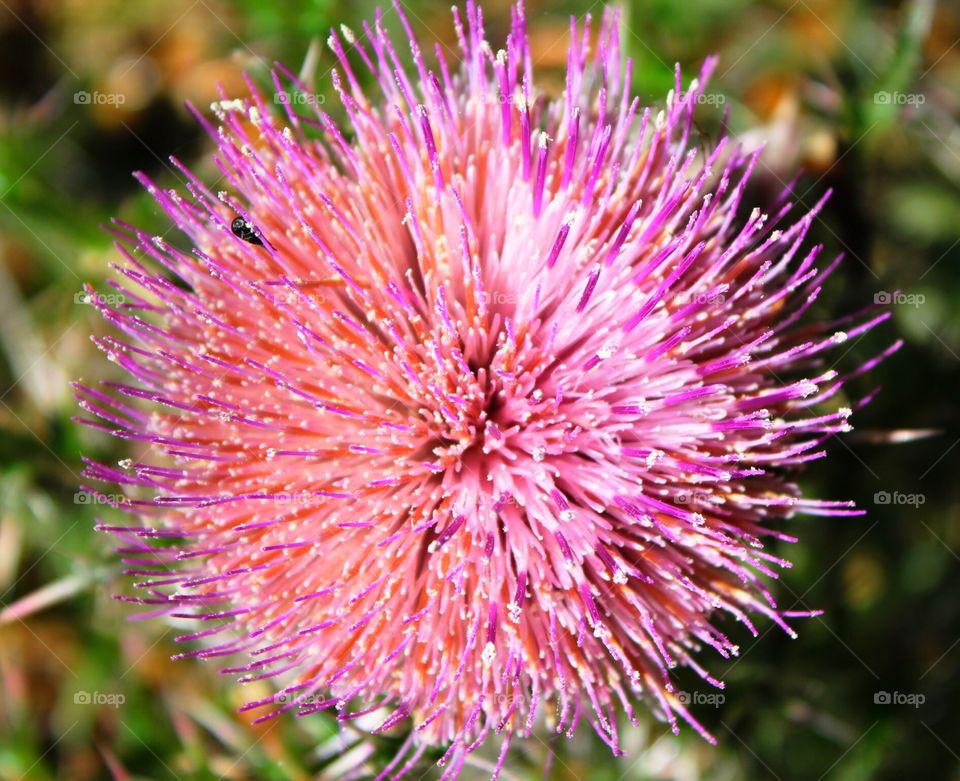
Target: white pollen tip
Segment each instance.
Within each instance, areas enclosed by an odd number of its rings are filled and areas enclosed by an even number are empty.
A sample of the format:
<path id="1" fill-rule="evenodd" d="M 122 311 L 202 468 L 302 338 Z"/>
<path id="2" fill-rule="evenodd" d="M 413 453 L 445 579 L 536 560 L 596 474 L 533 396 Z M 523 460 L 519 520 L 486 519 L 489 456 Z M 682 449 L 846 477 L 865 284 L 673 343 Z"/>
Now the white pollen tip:
<path id="1" fill-rule="evenodd" d="M 485 666 L 489 666 L 492 662 L 496 655 L 496 648 L 492 642 L 487 642 L 481 655 L 481 658 Z"/>

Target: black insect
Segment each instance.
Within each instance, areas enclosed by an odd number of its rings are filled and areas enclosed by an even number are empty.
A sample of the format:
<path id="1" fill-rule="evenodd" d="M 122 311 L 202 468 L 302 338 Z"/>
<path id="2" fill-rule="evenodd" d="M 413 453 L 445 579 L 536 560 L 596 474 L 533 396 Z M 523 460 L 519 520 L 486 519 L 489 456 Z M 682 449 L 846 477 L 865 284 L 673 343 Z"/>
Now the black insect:
<path id="1" fill-rule="evenodd" d="M 254 226 L 249 222 L 238 216 L 232 221 L 231 228 L 233 234 L 242 240 L 255 245 L 263 246 L 263 242 Z"/>

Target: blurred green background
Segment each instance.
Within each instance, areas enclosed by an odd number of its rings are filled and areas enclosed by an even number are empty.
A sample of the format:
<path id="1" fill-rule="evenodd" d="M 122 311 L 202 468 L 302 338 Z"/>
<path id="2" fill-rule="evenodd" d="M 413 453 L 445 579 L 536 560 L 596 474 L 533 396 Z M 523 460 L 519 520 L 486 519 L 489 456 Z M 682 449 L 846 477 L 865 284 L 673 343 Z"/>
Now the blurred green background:
<path id="1" fill-rule="evenodd" d="M 797 621 L 795 642 L 762 621 L 758 640 L 731 625 L 744 651 L 733 665 L 703 654 L 708 670 L 728 683 L 723 698 L 694 708 L 720 741 L 714 749 L 686 728 L 678 739 L 653 719 L 627 734 L 628 757 L 615 759 L 583 730 L 575 740 L 515 742 L 504 779 L 540 778 L 550 750 L 549 778 L 566 780 L 687 779 L 960 779 L 960 446 L 957 403 L 960 372 L 960 4 L 795 0 L 633 0 L 624 6 L 624 42 L 636 62 L 635 89 L 648 103 L 663 103 L 677 61 L 688 76 L 711 51 L 722 56 L 697 128 L 706 144 L 718 131 L 722 109 L 730 109 L 730 130 L 746 143 L 769 143 L 746 205 L 764 204 L 802 167 L 796 195 L 808 207 L 830 187 L 834 192 L 813 237 L 848 258 L 835 275 L 819 313 L 853 311 L 883 294 L 894 298 L 894 321 L 837 352 L 838 368 L 851 368 L 902 335 L 906 348 L 850 389 L 854 398 L 881 384 L 880 397 L 853 419 L 857 431 L 830 441 L 831 459 L 816 463 L 801 480 L 811 495 L 854 499 L 869 515 L 851 519 L 796 518 L 786 526 L 802 540 L 781 552 L 796 563 L 773 588 L 784 608 L 824 608 L 824 617 Z M 266 86 L 269 63 L 279 59 L 298 71 L 313 40 L 324 41 L 330 25 L 372 18 L 374 4 L 365 0 L 344 6 L 329 0 L 0 0 L 0 779 L 323 779 L 390 753 L 392 744 L 357 734 L 338 737 L 328 717 L 284 718 L 255 727 L 234 709 L 257 693 L 220 678 L 213 663 L 171 662 L 173 631 L 160 621 L 129 622 L 130 609 L 110 597 L 127 589 L 109 539 L 91 530 L 98 511 L 77 494 L 82 453 L 109 461 L 125 455 L 116 443 L 73 425 L 68 380 L 103 378 L 112 372 L 87 339 L 103 325 L 80 295 L 83 280 L 101 288 L 114 253 L 100 225 L 113 214 L 162 234 L 170 226 L 129 175 L 140 168 L 170 187 L 180 183 L 166 160 L 172 153 L 209 176 L 208 141 L 183 107 L 185 99 L 205 108 L 221 81 L 229 92 L 241 92 L 244 70 Z M 534 59 L 545 87 L 561 89 L 569 15 L 601 14 L 600 3 L 530 1 L 527 7 Z M 455 48 L 447 4 L 404 0 L 417 33 Z M 489 40 L 503 40 L 510 18 L 506 1 L 485 3 Z M 328 90 L 332 54 L 319 48 L 318 90 Z M 703 699 L 695 677 L 680 673 L 677 686 Z M 462 778 L 489 778 L 481 758 Z M 893 494 L 918 497 L 912 504 L 884 503 Z M 437 777 L 427 763 L 409 778 Z"/>

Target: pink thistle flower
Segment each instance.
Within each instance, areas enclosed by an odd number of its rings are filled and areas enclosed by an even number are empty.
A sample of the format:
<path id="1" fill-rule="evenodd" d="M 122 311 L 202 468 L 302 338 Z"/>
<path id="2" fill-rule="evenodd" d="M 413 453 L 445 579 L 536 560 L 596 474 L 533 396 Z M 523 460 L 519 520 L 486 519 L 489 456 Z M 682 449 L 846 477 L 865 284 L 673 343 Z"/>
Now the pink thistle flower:
<path id="1" fill-rule="evenodd" d="M 351 127 L 342 131 L 319 109 L 310 117 L 269 105 L 252 83 L 250 98 L 215 103 L 219 168 L 226 191 L 215 194 L 179 163 L 188 196 L 141 180 L 192 245 L 190 250 L 117 222 L 124 302 L 115 308 L 94 297 L 106 320 L 129 337 L 96 340 L 135 382 L 76 390 L 90 424 L 145 446 L 143 461 L 88 465 L 88 477 L 125 486 L 135 525 L 113 527 L 143 595 L 132 600 L 200 627 L 179 639 L 204 641 L 182 656 L 242 658 L 223 672 L 276 682 L 277 695 L 245 706 L 304 714 L 332 708 L 342 722 L 378 710 L 377 733 L 410 720 L 412 735 L 383 777 L 402 774 L 430 747 L 442 747 L 450 779 L 491 732 L 502 736 L 498 774 L 513 735 L 528 735 L 541 715 L 558 732 L 572 733 L 583 719 L 618 753 L 617 719 L 642 701 L 676 731 L 678 714 L 711 740 L 671 685 L 671 668 L 683 664 L 720 687 L 694 658 L 703 645 L 729 659 L 738 649 L 713 623 L 718 614 L 729 613 L 756 635 L 751 616 L 763 615 L 794 635 L 761 579 L 788 564 L 765 550 L 764 539 L 792 539 L 775 528 L 795 513 L 855 515 L 850 503 L 804 499 L 789 475 L 848 425 L 849 408 L 813 411 L 836 395 L 847 378 L 824 366 L 821 354 L 886 319 L 870 309 L 840 321 L 798 326 L 837 261 L 819 267 L 820 248 L 800 249 L 822 203 L 784 228 L 789 199 L 738 220 L 744 187 L 759 157 L 724 138 L 705 154 L 690 146 L 692 113 L 715 61 L 683 93 L 680 75 L 663 111 L 643 107 L 629 94 L 630 64 L 622 68 L 615 13 L 607 14 L 591 57 L 589 33 L 572 25 L 565 93 L 550 101 L 534 85 L 522 6 L 516 6 L 506 47 L 495 52 L 483 37 L 481 10 L 471 2 L 455 22 L 464 64 L 452 71 L 440 50 L 430 71 L 413 37 L 411 74 L 380 24 L 329 39 L 340 64 L 332 79 Z M 383 94 L 376 101 L 361 91 L 355 68 L 370 68 Z"/>

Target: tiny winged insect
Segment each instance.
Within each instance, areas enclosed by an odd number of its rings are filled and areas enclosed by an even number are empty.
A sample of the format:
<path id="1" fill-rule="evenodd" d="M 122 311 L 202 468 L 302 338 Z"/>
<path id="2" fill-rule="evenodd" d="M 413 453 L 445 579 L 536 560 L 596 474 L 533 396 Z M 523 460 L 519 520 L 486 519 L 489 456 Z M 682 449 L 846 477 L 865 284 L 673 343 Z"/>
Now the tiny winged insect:
<path id="1" fill-rule="evenodd" d="M 256 229 L 251 223 L 238 216 L 231 222 L 231 230 L 234 235 L 244 241 L 254 245 L 263 246 L 263 242 Z"/>

